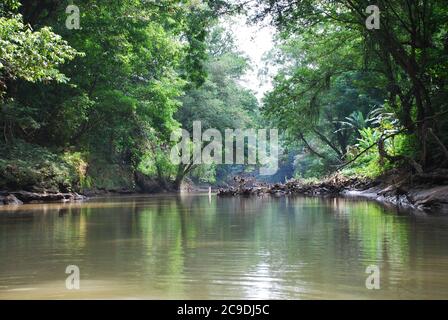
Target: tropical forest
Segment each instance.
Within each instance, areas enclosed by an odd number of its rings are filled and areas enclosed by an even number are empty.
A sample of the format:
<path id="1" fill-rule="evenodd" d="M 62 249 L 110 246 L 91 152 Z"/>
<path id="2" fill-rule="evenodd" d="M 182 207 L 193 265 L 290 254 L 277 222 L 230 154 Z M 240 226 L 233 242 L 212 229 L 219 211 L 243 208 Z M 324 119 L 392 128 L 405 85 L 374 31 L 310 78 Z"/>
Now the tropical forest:
<path id="1" fill-rule="evenodd" d="M 448 298 L 448 218 L 448 2 L 436 0 L 0 0 L 0 299 L 114 298 L 187 299 Z M 64 287 L 66 265 L 80 267 L 81 281 L 75 291 Z M 367 269 L 381 272 L 381 284 L 366 285 Z"/>

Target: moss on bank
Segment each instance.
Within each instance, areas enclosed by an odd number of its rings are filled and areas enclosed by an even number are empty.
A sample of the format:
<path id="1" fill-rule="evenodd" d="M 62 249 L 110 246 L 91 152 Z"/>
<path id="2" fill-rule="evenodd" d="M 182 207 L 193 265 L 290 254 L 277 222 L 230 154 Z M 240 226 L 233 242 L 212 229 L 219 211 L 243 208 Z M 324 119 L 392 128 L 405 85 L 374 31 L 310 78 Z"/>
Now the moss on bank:
<path id="1" fill-rule="evenodd" d="M 134 190 L 135 186 L 132 168 L 109 163 L 100 157 L 73 151 L 51 150 L 41 146 L 27 143 L 21 140 L 17 140 L 8 145 L 0 144 L 0 190 L 6 190 L 10 191 L 21 190 L 36 192 L 86 192 L 92 190 L 118 191 L 125 190 Z"/>
<path id="2" fill-rule="evenodd" d="M 55 153 L 46 148 L 34 145 L 18 140 L 9 145 L 0 145 L 0 189 L 13 190 L 24 190 L 40 192 L 46 191 L 51 192 L 56 192 L 61 191 L 66 192 L 78 190 L 80 186 L 80 176 L 73 160 L 71 162 L 67 155 Z"/>
<path id="3" fill-rule="evenodd" d="M 111 163 L 98 156 L 91 155 L 87 157 L 88 164 L 85 177 L 82 182 L 81 186 L 83 192 L 91 190 L 116 191 L 120 191 L 124 190 L 129 191 L 137 191 L 134 179 L 132 167 Z"/>

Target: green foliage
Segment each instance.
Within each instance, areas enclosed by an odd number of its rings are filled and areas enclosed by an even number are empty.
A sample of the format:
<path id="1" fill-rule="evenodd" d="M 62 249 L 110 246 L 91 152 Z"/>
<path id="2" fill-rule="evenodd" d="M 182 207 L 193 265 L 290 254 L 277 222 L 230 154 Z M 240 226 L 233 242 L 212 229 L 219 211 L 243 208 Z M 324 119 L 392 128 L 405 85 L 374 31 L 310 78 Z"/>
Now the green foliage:
<path id="1" fill-rule="evenodd" d="M 30 144 L 17 139 L 14 143 L 8 146 L 0 145 L 0 153 L 2 156 L 0 159 L 0 189 L 39 191 L 69 191 L 78 189 L 81 177 L 81 169 L 83 165 L 83 160 L 77 154 L 60 156 L 56 153 L 51 152 L 49 149 Z"/>
<path id="2" fill-rule="evenodd" d="M 214 184 L 217 182 L 216 173 L 217 169 L 215 164 L 211 164 L 213 165 L 202 165 L 197 167 L 193 169 L 189 175 L 189 176 L 193 182 L 199 184 L 203 183 L 210 184 Z"/>
<path id="3" fill-rule="evenodd" d="M 20 2 L 17 0 L 3 0 L 0 4 L 0 15 L 7 15 L 11 13 L 11 12 L 15 12 L 20 6 Z"/>
<path id="4" fill-rule="evenodd" d="M 249 67 L 247 59 L 238 52 L 230 45 L 232 42 L 228 43 L 226 48 L 219 47 L 223 36 L 226 40 L 231 36 L 223 30 L 218 28 L 212 32 L 212 36 L 209 40 L 209 56 L 205 67 L 207 71 L 208 76 L 204 83 L 201 87 L 189 89 L 182 98 L 182 107 L 175 116 L 185 129 L 191 131 L 193 121 L 201 121 L 203 129 L 214 128 L 223 132 L 227 128 L 242 128 L 254 126 L 258 111 L 258 103 L 253 93 L 241 86 L 238 82 Z"/>
<path id="5" fill-rule="evenodd" d="M 264 97 L 263 115 L 274 126 L 285 130 L 283 138 L 287 146 L 294 148 L 300 155 L 301 162 L 295 171 L 300 175 L 310 177 L 326 174 L 345 161 L 347 152 L 359 136 L 358 130 L 368 125 L 367 114 L 372 107 L 383 103 L 386 95 L 382 87 L 385 78 L 363 67 L 363 57 L 362 38 L 351 30 L 343 29 L 337 24 L 326 24 L 308 28 L 306 32 L 299 34 L 282 33 L 277 40 L 278 46 L 270 55 L 267 62 L 279 69 L 274 80 L 274 89 Z"/>
<path id="6" fill-rule="evenodd" d="M 75 50 L 64 40 L 58 35 L 52 32 L 51 28 L 44 27 L 37 31 L 33 31 L 30 26 L 24 24 L 20 15 L 16 15 L 10 18 L 0 16 L 0 82 L 4 82 L 9 78 L 21 78 L 31 82 L 55 80 L 59 82 L 65 82 L 69 79 L 59 71 L 58 67 L 67 61 L 69 61 L 81 54 Z M 4 84 L 2 89 L 0 86 L 0 95 L 3 95 L 6 88 Z"/>
<path id="7" fill-rule="evenodd" d="M 79 179 L 79 189 L 87 188 L 91 187 L 91 179 L 87 176 L 87 172 L 88 164 L 86 159 L 86 155 L 80 152 L 66 151 L 61 155 L 61 159 L 75 169 L 77 176 L 77 183 Z"/>
<path id="8" fill-rule="evenodd" d="M 375 177 L 384 173 L 395 165 L 387 159 L 383 159 L 379 153 L 378 144 L 382 138 L 384 147 L 386 153 L 393 157 L 410 158 L 414 156 L 417 152 L 417 145 L 415 136 L 403 133 L 398 133 L 400 128 L 399 123 L 392 113 L 387 112 L 388 107 L 387 104 L 383 107 L 374 109 L 369 113 L 369 117 L 366 122 L 370 123 L 371 127 L 365 127 L 359 130 L 360 137 L 357 139 L 358 143 L 351 150 L 348 159 L 357 158 L 350 168 L 345 169 L 345 174 L 350 175 L 355 174 L 368 177 Z"/>
<path id="9" fill-rule="evenodd" d="M 448 125 L 446 108 L 448 64 L 446 43 L 448 12 L 440 0 L 407 3 L 380 0 L 383 24 L 379 30 L 366 32 L 363 13 L 368 1 L 284 1 L 256 0 L 257 6 L 252 8 L 257 20 L 269 14 L 278 29 L 277 46 L 267 59 L 278 71 L 273 83 L 274 87 L 264 98 L 260 116 L 258 101 L 253 93 L 241 86 L 240 79 L 250 67 L 247 58 L 236 49 L 233 35 L 217 23 L 219 14 L 228 9 L 239 11 L 244 9 L 226 1 L 168 0 L 164 1 L 108 0 L 88 0 L 78 4 L 81 15 L 81 30 L 68 30 L 65 26 L 65 3 L 54 1 L 41 2 L 7 0 L 0 2 L 0 100 L 1 162 L 5 177 L 0 186 L 9 187 L 17 180 L 16 187 L 33 188 L 67 189 L 71 186 L 89 188 L 134 188 L 135 171 L 157 178 L 163 184 L 178 183 L 185 174 L 199 182 L 219 182 L 227 175 L 253 168 L 187 165 L 176 167 L 169 162 L 170 134 L 181 126 L 190 131 L 194 120 L 201 120 L 203 129 L 249 128 L 264 123 L 283 130 L 284 147 L 295 154 L 295 171 L 300 178 L 324 175 L 361 154 L 346 170 L 371 177 L 408 159 L 417 160 L 423 167 L 445 162 L 442 145 L 448 142 L 446 132 Z M 384 139 L 384 150 L 378 146 Z"/>
<path id="10" fill-rule="evenodd" d="M 362 150 L 366 149 L 372 146 L 372 145 L 376 145 L 381 136 L 381 132 L 371 127 L 366 127 L 368 128 L 363 128 L 359 130 L 360 136 L 362 136 L 358 139 L 358 143 L 357 146 Z"/>
<path id="11" fill-rule="evenodd" d="M 102 157 L 101 155 L 90 154 L 86 160 L 88 164 L 84 177 L 81 181 L 82 191 L 95 189 L 98 190 L 116 191 L 127 190 L 135 190 L 136 186 L 135 185 L 132 168 L 125 165 L 120 165 Z"/>
<path id="12" fill-rule="evenodd" d="M 326 167 L 322 158 L 316 157 L 311 156 L 305 153 L 299 153 L 295 159 L 295 163 L 294 178 L 299 179 L 309 179 L 313 180 L 313 179 L 317 180 L 318 177 L 324 176 L 330 172 Z"/>
<path id="13" fill-rule="evenodd" d="M 208 39 L 208 56 L 204 67 L 208 75 L 202 86 L 189 88 L 181 99 L 183 105 L 176 114 L 176 118 L 184 129 L 192 132 L 193 121 L 201 121 L 203 131 L 209 128 L 213 128 L 219 130 L 224 138 L 224 130 L 230 128 L 255 128 L 259 122 L 258 102 L 253 92 L 243 87 L 239 82 L 249 66 L 248 59 L 236 49 L 232 33 L 218 26 L 211 30 Z M 202 181 L 215 182 L 217 175 L 222 182 L 231 170 L 227 171 L 223 165 L 203 166 L 199 168 L 191 167 L 193 171 L 190 176 L 196 182 Z"/>
<path id="14" fill-rule="evenodd" d="M 367 127 L 368 126 L 368 122 L 364 115 L 361 111 L 357 110 L 355 110 L 347 117 L 345 117 L 345 121 L 341 121 L 339 122 L 342 126 L 342 128 L 338 130 L 360 130 Z"/>
<path id="15" fill-rule="evenodd" d="M 151 177 L 157 177 L 161 181 L 171 181 L 176 178 L 176 174 L 177 166 L 173 165 L 169 157 L 169 150 L 156 149 L 152 149 L 152 152 L 147 152 L 142 158 L 142 160 L 139 165 L 138 170 L 144 174 Z"/>
<path id="16" fill-rule="evenodd" d="M 365 30 L 365 9 L 370 3 L 365 1 L 300 1 L 286 0 L 281 2 L 262 0 L 257 0 L 256 19 L 270 15 L 279 31 L 278 48 L 268 59 L 280 69 L 274 81 L 274 88 L 266 97 L 264 103 L 264 115 L 273 123 L 286 129 L 285 139 L 300 153 L 308 152 L 310 157 L 319 158 L 324 168 L 336 168 L 353 157 L 371 142 L 381 142 L 385 138 L 385 151 L 391 156 L 384 159 L 378 154 L 383 151 L 374 146 L 356 162 L 360 172 L 373 175 L 394 166 L 402 165 L 404 161 L 415 161 L 428 168 L 446 165 L 445 149 L 442 145 L 447 143 L 446 136 L 441 129 L 447 123 L 446 100 L 448 92 L 446 82 L 448 66 L 446 58 L 447 11 L 442 1 L 434 0 L 422 2 L 376 1 L 381 11 L 381 28 L 376 30 Z M 395 140 L 418 142 L 401 149 L 396 147 Z M 443 143 L 430 138 L 430 130 L 437 131 Z M 388 112 L 379 109 L 368 115 L 369 109 L 375 106 L 384 106 Z M 316 162 L 306 157 L 303 161 L 311 163 Z M 311 166 L 316 173 L 324 171 Z M 398 131 L 403 132 L 394 138 Z"/>
<path id="17" fill-rule="evenodd" d="M 180 125 L 173 116 L 181 104 L 180 98 L 186 88 L 193 88 L 204 82 L 206 76 L 204 65 L 207 54 L 206 38 L 208 26 L 215 20 L 214 13 L 205 1 L 164 1 L 159 3 L 128 0 L 91 0 L 76 4 L 81 11 L 81 30 L 69 30 L 65 28 L 65 4 L 44 2 L 38 4 L 22 1 L 20 10 L 24 17 L 16 14 L 19 2 L 9 1 L 0 5 L 0 39 L 1 43 L 0 68 L 0 90 L 4 96 L 0 118 L 0 129 L 3 134 L 4 143 L 9 144 L 19 138 L 37 145 L 74 150 L 83 154 L 88 163 L 87 170 L 81 180 L 82 186 L 115 189 L 119 187 L 133 188 L 133 172 L 140 169 L 150 172 L 145 163 L 150 159 L 155 159 L 160 172 L 166 173 L 170 177 L 175 175 L 175 168 L 167 168 L 167 150 L 156 145 L 167 146 L 171 132 Z M 116 172 L 121 172 L 122 179 L 116 177 Z M 47 81 L 56 79 L 57 83 L 51 84 Z M 215 9 L 221 5 L 213 4 Z"/>
<path id="18" fill-rule="evenodd" d="M 397 134 L 399 135 L 394 136 L 391 142 L 392 144 L 391 148 L 394 155 L 400 155 L 411 158 L 418 154 L 418 142 L 415 135 L 401 134 Z"/>
<path id="19" fill-rule="evenodd" d="M 357 159 L 356 163 L 349 168 L 345 169 L 344 173 L 347 175 L 354 175 L 369 177 L 375 177 L 379 175 L 391 166 L 384 166 L 385 164 L 380 164 L 380 157 L 379 157 L 377 144 L 381 136 L 381 133 L 378 129 L 370 127 L 359 129 L 360 138 L 358 138 L 358 142 L 355 149 L 350 156 L 357 156 L 358 153 L 362 152 L 367 149 L 369 149 L 368 151 L 364 152 L 364 154 Z"/>

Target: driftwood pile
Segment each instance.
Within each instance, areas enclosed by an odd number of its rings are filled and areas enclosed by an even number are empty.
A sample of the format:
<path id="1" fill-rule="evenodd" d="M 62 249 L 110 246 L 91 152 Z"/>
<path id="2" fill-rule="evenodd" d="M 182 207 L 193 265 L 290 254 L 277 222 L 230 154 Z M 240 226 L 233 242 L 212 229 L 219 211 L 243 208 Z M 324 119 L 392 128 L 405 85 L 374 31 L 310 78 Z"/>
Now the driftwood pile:
<path id="1" fill-rule="evenodd" d="M 290 180 L 285 183 L 278 183 L 270 185 L 257 183 L 245 178 L 235 178 L 235 186 L 228 188 L 219 190 L 218 196 L 240 196 L 263 195 L 283 196 L 286 195 L 340 195 L 362 197 L 373 199 L 383 203 L 391 204 L 399 207 L 416 209 L 428 212 L 434 212 L 448 214 L 448 170 L 439 170 L 428 173 L 413 173 L 396 170 L 389 172 L 385 175 L 375 180 L 356 178 L 349 178 L 339 174 L 335 174 L 318 182 L 314 182 L 295 180 Z"/>
<path id="2" fill-rule="evenodd" d="M 315 195 L 337 195 L 348 189 L 364 189 L 369 186 L 370 182 L 357 178 L 349 178 L 336 174 L 318 182 L 306 182 L 299 180 L 289 180 L 285 183 L 266 184 L 264 183 L 255 183 L 250 179 L 238 177 L 234 178 L 236 185 L 225 189 L 219 189 L 218 196 L 235 196 L 240 195 L 244 196 L 269 194 L 279 196 L 294 194 Z"/>

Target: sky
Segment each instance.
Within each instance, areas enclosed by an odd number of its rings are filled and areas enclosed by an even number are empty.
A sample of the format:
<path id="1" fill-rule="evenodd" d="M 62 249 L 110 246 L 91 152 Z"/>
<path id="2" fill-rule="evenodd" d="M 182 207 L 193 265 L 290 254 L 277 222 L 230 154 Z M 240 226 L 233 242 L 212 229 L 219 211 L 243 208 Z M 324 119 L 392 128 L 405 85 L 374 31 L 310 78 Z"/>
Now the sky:
<path id="1" fill-rule="evenodd" d="M 232 30 L 236 38 L 236 42 L 241 52 L 243 52 L 250 58 L 251 62 L 252 70 L 246 73 L 241 84 L 246 87 L 254 91 L 259 100 L 262 98 L 264 93 L 272 88 L 271 80 L 258 77 L 259 70 L 263 68 L 262 56 L 273 48 L 273 44 L 274 28 L 268 25 L 263 25 L 259 24 L 255 25 L 247 25 L 245 16 L 239 16 L 237 17 L 232 17 L 231 21 L 226 21 L 225 25 Z"/>

